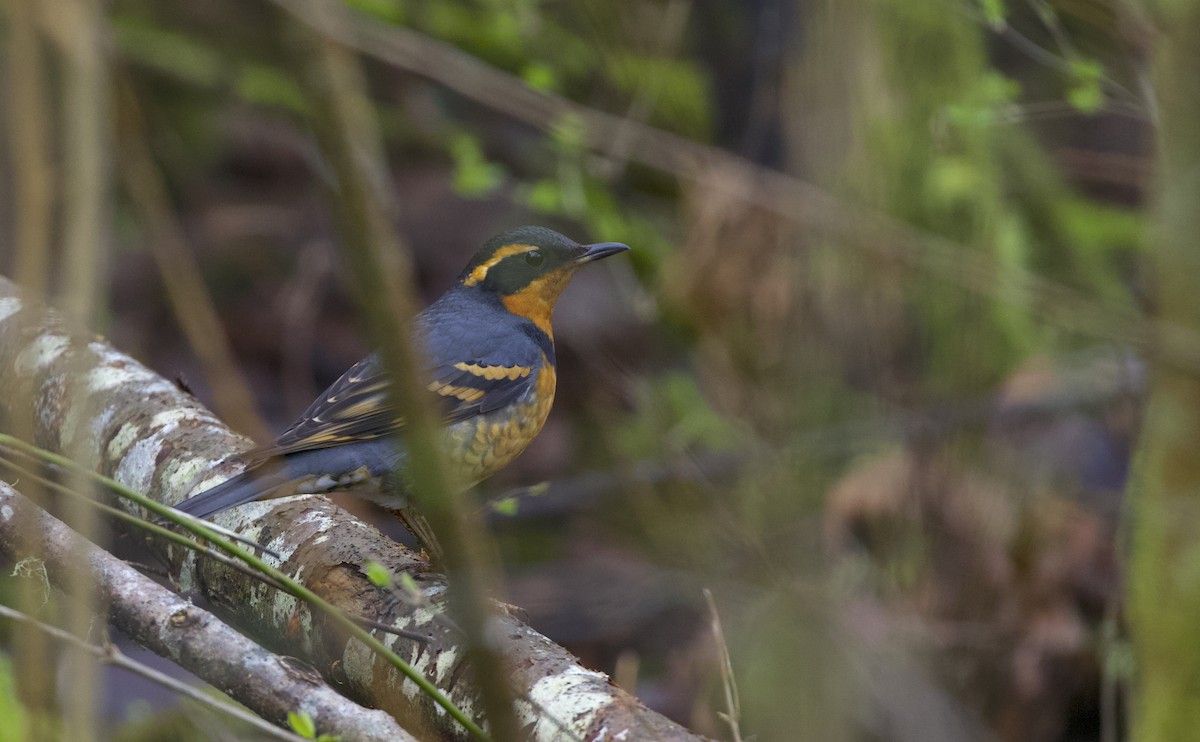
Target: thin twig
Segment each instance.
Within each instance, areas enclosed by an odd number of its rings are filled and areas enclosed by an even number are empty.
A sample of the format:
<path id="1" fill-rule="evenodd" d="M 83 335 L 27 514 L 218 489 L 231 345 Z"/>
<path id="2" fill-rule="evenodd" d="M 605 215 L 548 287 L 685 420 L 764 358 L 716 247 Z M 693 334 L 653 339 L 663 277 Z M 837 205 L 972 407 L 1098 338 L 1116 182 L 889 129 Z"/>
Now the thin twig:
<path id="1" fill-rule="evenodd" d="M 157 515 L 172 521 L 208 541 L 221 550 L 246 563 L 281 583 L 289 594 L 308 603 L 331 618 L 410 680 L 453 718 L 478 737 L 486 740 L 483 730 L 460 709 L 432 682 L 356 622 L 356 620 L 283 572 L 215 532 L 206 521 L 191 521 L 175 510 L 98 473 L 86 469 L 64 456 L 39 448 L 6 434 L 0 434 L 0 446 L 7 446 L 32 454 L 49 463 L 81 474 L 102 485 L 121 498 L 129 500 Z"/>
<path id="2" fill-rule="evenodd" d="M 45 294 L 49 282 L 50 242 L 54 180 L 50 157 L 47 95 L 49 88 L 44 70 L 42 50 L 35 20 L 38 8 L 35 3 L 18 0 L 5 4 L 7 62 L 5 79 L 6 86 L 10 179 L 13 195 L 12 222 L 16 263 L 14 267 L 16 280 L 34 295 Z"/>
<path id="3" fill-rule="evenodd" d="M 710 624 L 716 646 L 720 655 L 720 669 L 726 704 L 727 714 L 719 714 L 729 725 L 734 742 L 742 742 L 739 725 L 740 715 L 740 701 L 732 667 L 731 660 L 716 604 L 712 592 L 709 588 L 703 588 L 703 593 L 710 612 Z"/>
<path id="4" fill-rule="evenodd" d="M 91 498 L 49 478 L 41 476 L 30 469 L 20 465 L 10 459 L 0 457 L 0 465 L 51 490 L 72 498 L 80 498 L 110 516 L 214 560 L 229 568 L 237 571 L 276 589 L 284 590 L 283 586 L 267 576 L 252 569 L 243 563 L 211 548 L 207 547 L 157 524 Z"/>
<path id="5" fill-rule="evenodd" d="M 55 4 L 54 12 L 43 13 L 43 27 L 56 48 L 61 91 L 62 243 L 56 301 L 74 321 L 85 322 L 107 308 L 107 275 L 105 271 L 111 246 L 109 226 L 112 207 L 110 172 L 111 133 L 110 128 L 109 61 L 105 42 L 106 22 L 101 0 L 72 0 Z M 83 662 L 78 670 L 65 678 L 63 737 L 84 742 L 97 739 L 97 692 L 100 680 L 93 664 Z M 65 625 L 74 636 L 87 637 L 97 605 L 95 586 L 82 569 L 65 575 L 66 589 L 76 598 L 66 605 Z M 82 537 L 80 542 L 103 543 L 96 511 L 77 499 L 64 503 L 74 527 Z M 68 393 L 74 398 L 84 383 L 82 373 L 72 373 Z M 75 490 L 91 489 L 91 482 L 73 473 L 68 478 Z M 81 371 L 82 358 L 73 358 L 73 372 Z M 68 442 L 65 453 L 76 456 L 78 451 Z"/>
<path id="6" fill-rule="evenodd" d="M 407 473 L 415 505 L 428 520 L 444 548 L 442 563 L 454 588 L 449 595 L 450 610 L 464 633 L 469 665 L 491 733 L 498 739 L 516 739 L 517 731 L 507 670 L 485 634 L 488 615 L 487 590 L 496 580 L 495 567 L 487 548 L 490 542 L 481 524 L 464 504 L 460 489 L 451 477 L 438 442 L 440 424 L 420 378 L 421 361 L 409 337 L 406 322 L 415 312 L 412 291 L 412 266 L 392 226 L 392 198 L 380 188 L 387 180 L 381 142 L 356 55 L 325 29 L 342 25 L 348 16 L 324 0 L 306 0 L 304 8 L 320 20 L 297 46 L 297 63 L 311 94 L 310 119 L 318 142 L 329 163 L 336 186 L 329 194 L 361 310 L 377 344 L 380 361 L 389 377 L 388 398 L 406 422 L 403 433 L 408 459 Z M 465 727 L 478 738 L 488 736 L 473 722 Z"/>
<path id="7" fill-rule="evenodd" d="M 20 465 L 10 459 L 0 458 L 0 463 L 72 498 L 79 498 L 107 512 L 123 521 L 150 531 L 162 537 L 184 546 L 195 543 L 163 527 L 161 523 L 144 519 L 119 509 L 110 507 L 75 489 L 43 476 L 31 469 Z M 212 522 L 184 513 L 176 511 L 177 515 L 197 522 L 224 537 L 281 561 L 282 557 L 278 553 L 255 541 Z M 0 449 L 35 462 L 42 461 L 35 454 L 0 443 Z"/>
<path id="8" fill-rule="evenodd" d="M 108 515 L 218 562 L 227 567 L 282 592 L 290 592 L 285 584 L 230 556 L 196 542 L 159 525 L 98 501 L 39 474 L 8 459 L 0 457 L 0 464 L 50 489 L 72 498 L 79 498 Z M 428 643 L 429 639 L 427 635 L 387 625 L 362 616 L 358 616 L 343 612 L 346 617 L 364 627 L 377 630 L 420 643 Z M 280 559 L 276 553 L 250 540 L 235 534 L 236 539 Z M 222 532 L 228 531 L 205 521 L 200 522 Z"/>
<path id="9" fill-rule="evenodd" d="M 59 628 L 42 622 L 0 603 L 0 616 L 36 629 L 57 640 L 88 653 L 102 663 L 125 669 L 190 699 L 215 711 L 237 719 L 252 726 L 257 730 L 273 738 L 293 742 L 304 742 L 302 737 L 274 726 L 239 707 L 210 697 L 197 689 L 133 659 L 124 654 L 114 645 L 107 642 L 102 646 L 93 645 Z"/>

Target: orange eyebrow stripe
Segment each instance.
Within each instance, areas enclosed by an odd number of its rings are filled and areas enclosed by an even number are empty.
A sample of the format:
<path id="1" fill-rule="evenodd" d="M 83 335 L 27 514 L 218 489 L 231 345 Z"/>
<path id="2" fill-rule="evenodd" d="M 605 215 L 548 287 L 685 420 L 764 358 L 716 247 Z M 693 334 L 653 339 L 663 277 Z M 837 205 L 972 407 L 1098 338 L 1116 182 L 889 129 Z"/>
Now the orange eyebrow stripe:
<path id="1" fill-rule="evenodd" d="M 532 371 L 531 367 L 519 366 L 483 366 L 472 363 L 459 362 L 454 364 L 454 368 L 490 380 L 508 379 L 512 381 L 528 376 Z"/>
<path id="2" fill-rule="evenodd" d="M 491 268 L 506 257 L 535 249 L 532 245 L 524 244 L 511 244 L 500 247 L 488 260 L 474 268 L 467 278 L 463 280 L 463 286 L 474 286 L 484 279 Z"/>

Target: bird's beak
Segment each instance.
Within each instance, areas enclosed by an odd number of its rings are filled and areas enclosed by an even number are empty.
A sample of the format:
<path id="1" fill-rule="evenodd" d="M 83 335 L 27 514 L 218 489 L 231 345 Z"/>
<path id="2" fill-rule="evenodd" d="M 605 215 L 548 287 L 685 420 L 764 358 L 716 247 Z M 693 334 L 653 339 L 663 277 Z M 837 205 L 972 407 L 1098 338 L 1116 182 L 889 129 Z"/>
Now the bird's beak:
<path id="1" fill-rule="evenodd" d="M 627 245 L 621 243 L 611 242 L 605 242 L 582 246 L 585 251 L 575 258 L 576 264 L 582 264 L 591 262 L 614 255 L 618 253 L 626 251 L 630 249 Z"/>

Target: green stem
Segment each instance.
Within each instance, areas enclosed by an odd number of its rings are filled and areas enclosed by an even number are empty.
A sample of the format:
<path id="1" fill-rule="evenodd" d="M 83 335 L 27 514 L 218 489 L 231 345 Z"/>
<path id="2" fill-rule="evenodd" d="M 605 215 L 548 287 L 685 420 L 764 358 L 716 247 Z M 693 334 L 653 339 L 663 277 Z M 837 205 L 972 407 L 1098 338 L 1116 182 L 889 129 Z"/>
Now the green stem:
<path id="1" fill-rule="evenodd" d="M 170 507 L 157 502 L 109 478 L 80 466 L 67 457 L 36 447 L 10 435 L 0 434 L 0 446 L 6 446 L 67 470 L 83 475 L 102 485 L 118 496 L 131 501 L 151 512 L 176 524 L 211 543 L 219 549 L 248 564 L 278 582 L 292 595 L 309 603 L 327 615 L 354 637 L 383 657 L 397 670 L 414 683 L 475 737 L 481 740 L 488 740 L 486 733 L 431 682 L 370 633 L 363 629 L 339 609 L 281 571 L 199 523 L 180 514 Z"/>

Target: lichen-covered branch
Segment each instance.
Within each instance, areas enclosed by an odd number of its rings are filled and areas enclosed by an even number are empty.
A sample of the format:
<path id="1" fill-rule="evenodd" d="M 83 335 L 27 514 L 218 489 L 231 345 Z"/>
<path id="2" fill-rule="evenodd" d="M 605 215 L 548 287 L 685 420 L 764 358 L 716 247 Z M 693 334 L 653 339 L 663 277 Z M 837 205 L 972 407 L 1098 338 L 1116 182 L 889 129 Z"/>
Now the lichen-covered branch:
<path id="1" fill-rule="evenodd" d="M 288 712 L 305 712 L 313 718 L 320 733 L 367 741 L 416 740 L 384 712 L 364 708 L 337 693 L 309 668 L 269 652 L 210 614 L 151 580 L 108 553 L 84 541 L 65 524 L 33 505 L 9 485 L 0 481 L 0 550 L 15 561 L 27 557 L 20 545 L 35 542 L 40 545 L 38 557 L 44 561 L 48 576 L 55 585 L 67 587 L 71 574 L 83 571 L 109 609 L 109 619 L 122 631 L 146 647 L 174 661 L 225 692 L 266 719 L 285 727 Z"/>
<path id="2" fill-rule="evenodd" d="M 37 307 L 27 307 L 12 284 L 0 278 L 0 401 L 32 407 L 37 443 L 49 449 L 79 451 L 84 464 L 164 503 L 173 503 L 240 470 L 234 454 L 248 446 L 187 393 L 101 341 L 75 335 Z M 429 634 L 428 644 L 386 635 L 380 637 L 474 718 L 480 718 L 478 694 L 464 676 L 463 648 L 456 630 L 445 617 L 446 584 L 419 557 L 319 496 L 300 496 L 250 504 L 217 517 L 217 522 L 266 546 L 280 556 L 273 564 L 346 612 L 399 628 Z M 423 725 L 438 734 L 459 737 L 463 733 L 408 680 L 304 604 L 238 572 L 175 547 L 162 546 L 161 553 L 183 589 L 201 591 L 234 623 L 273 649 L 304 659 L 354 699 L 390 712 L 411 730 Z M 508 615 L 492 616 L 487 632 L 504 658 L 515 693 L 517 721 L 532 740 L 695 739 L 687 730 L 650 711 L 599 673 L 582 668 L 568 652 Z M 394 574 L 410 574 L 424 593 L 417 602 L 371 584 L 362 565 L 373 559 Z M 33 399 L 18 399 L 11 393 L 22 384 L 37 390 Z M 67 383 L 76 368 L 84 377 Z"/>

